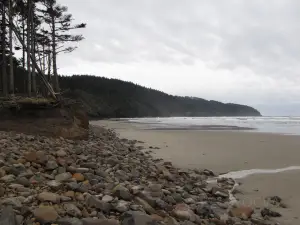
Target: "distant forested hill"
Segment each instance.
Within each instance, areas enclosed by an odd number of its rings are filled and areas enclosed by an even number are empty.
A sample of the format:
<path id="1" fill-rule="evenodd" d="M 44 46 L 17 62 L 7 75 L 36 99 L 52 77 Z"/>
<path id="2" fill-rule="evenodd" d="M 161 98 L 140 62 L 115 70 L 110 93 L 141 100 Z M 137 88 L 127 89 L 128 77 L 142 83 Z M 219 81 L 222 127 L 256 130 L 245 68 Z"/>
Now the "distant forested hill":
<path id="1" fill-rule="evenodd" d="M 100 118 L 114 117 L 118 118 L 123 117 L 158 117 L 181 116 L 260 116 L 260 113 L 255 109 L 249 106 L 234 104 L 225 104 L 220 102 L 207 100 L 199 98 L 174 96 L 155 90 L 143 87 L 132 83 L 114 79 L 109 79 L 101 77 L 83 75 L 78 77 L 77 75 L 72 77 L 66 76 L 60 77 L 60 87 L 65 90 L 70 90 L 65 93 L 68 97 L 74 98 L 81 101 L 91 117 Z"/>

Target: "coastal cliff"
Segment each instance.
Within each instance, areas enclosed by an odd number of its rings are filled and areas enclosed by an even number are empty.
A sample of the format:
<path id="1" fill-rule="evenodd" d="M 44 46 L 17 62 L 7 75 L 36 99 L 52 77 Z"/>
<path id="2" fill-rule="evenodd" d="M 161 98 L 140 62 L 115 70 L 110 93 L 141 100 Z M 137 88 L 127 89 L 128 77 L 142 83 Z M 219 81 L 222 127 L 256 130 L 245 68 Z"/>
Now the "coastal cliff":
<path id="1" fill-rule="evenodd" d="M 86 139 L 88 136 L 89 121 L 85 111 L 79 106 L 75 104 L 73 105 L 64 105 L 60 102 L 53 101 L 41 98 L 21 98 L 8 101 L 0 100 L 0 131 L 11 131 L 29 134 L 56 137 L 61 137 L 71 139 Z"/>

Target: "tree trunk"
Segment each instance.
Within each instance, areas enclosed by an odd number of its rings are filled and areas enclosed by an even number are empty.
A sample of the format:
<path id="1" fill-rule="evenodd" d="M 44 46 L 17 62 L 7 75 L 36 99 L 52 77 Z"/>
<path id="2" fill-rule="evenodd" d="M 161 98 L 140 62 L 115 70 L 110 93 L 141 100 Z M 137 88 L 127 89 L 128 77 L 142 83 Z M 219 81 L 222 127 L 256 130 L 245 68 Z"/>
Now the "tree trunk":
<path id="1" fill-rule="evenodd" d="M 10 55 L 9 59 L 10 69 L 10 77 L 9 88 L 10 94 L 14 94 L 14 73 L 13 56 L 13 52 L 12 31 L 13 13 L 12 4 L 12 0 L 9 0 L 9 37 Z"/>
<path id="2" fill-rule="evenodd" d="M 53 98 L 53 99 L 57 99 L 57 96 L 56 96 L 54 91 L 52 87 L 47 80 L 41 69 L 39 68 L 37 63 L 34 57 L 30 54 L 29 53 L 29 58 L 30 58 L 38 73 L 39 74 L 42 81 Z M 16 35 L 17 39 L 19 40 L 21 44 L 25 49 L 28 53 L 28 47 L 26 47 L 25 43 L 22 38 L 20 33 L 17 28 L 13 24 L 13 30 Z"/>
<path id="3" fill-rule="evenodd" d="M 28 5 L 27 28 L 27 68 L 28 72 L 27 81 L 27 89 L 28 95 L 30 98 L 32 90 L 31 88 L 32 86 L 31 77 L 31 61 L 30 57 L 31 51 L 31 32 L 30 30 L 31 26 L 31 0 L 28 0 Z"/>
<path id="4" fill-rule="evenodd" d="M 24 43 L 25 41 L 25 18 L 22 18 L 22 36 Z M 25 56 L 26 58 L 25 53 L 25 49 L 23 46 L 22 51 L 23 59 L 22 60 L 23 68 L 25 68 Z"/>
<path id="5" fill-rule="evenodd" d="M 51 66 L 52 68 L 51 61 L 52 61 L 51 58 L 51 49 L 50 51 L 51 47 L 49 45 L 49 52 L 47 57 L 48 61 L 48 81 L 51 85 L 52 81 L 51 76 Z"/>
<path id="6" fill-rule="evenodd" d="M 35 49 L 36 50 L 39 60 L 38 58 L 40 66 L 40 67 L 43 72 L 44 72 L 43 68 L 42 59 L 42 57 L 41 59 L 43 52 L 42 54 L 39 50 L 39 46 L 37 45 L 36 44 Z"/>
<path id="7" fill-rule="evenodd" d="M 7 78 L 7 72 L 6 68 L 7 64 L 6 55 L 6 41 L 5 43 L 6 37 L 6 24 L 5 7 L 5 0 L 2 3 L 2 16 L 1 33 L 2 33 L 1 38 L 2 61 L 2 85 L 3 95 L 6 96 L 7 96 L 8 92 L 8 90 L 7 83 L 8 85 Z"/>
<path id="8" fill-rule="evenodd" d="M 42 69 L 45 75 L 46 72 L 45 63 L 45 61 L 46 60 L 45 57 L 46 57 L 45 50 L 45 45 L 43 42 L 42 47 L 42 61 L 43 59 L 42 64 Z"/>
<path id="9" fill-rule="evenodd" d="M 59 92 L 58 73 L 57 75 L 57 64 L 56 57 L 57 59 L 56 48 L 56 38 L 55 27 L 56 29 L 55 23 L 55 19 L 53 15 L 52 17 L 52 46 L 52 50 L 53 66 L 53 72 L 54 78 L 53 82 L 54 86 L 54 90 L 57 92 Z"/>
<path id="10" fill-rule="evenodd" d="M 33 18 L 33 15 L 34 13 L 32 8 L 31 13 L 32 13 L 31 20 L 31 31 L 32 29 L 31 38 L 31 48 L 33 57 L 37 56 L 36 55 L 35 52 L 36 54 L 35 47 L 36 49 L 35 42 L 35 30 Z M 32 68 L 32 91 L 34 95 L 35 97 L 37 92 L 36 83 L 36 71 L 34 65 Z"/>

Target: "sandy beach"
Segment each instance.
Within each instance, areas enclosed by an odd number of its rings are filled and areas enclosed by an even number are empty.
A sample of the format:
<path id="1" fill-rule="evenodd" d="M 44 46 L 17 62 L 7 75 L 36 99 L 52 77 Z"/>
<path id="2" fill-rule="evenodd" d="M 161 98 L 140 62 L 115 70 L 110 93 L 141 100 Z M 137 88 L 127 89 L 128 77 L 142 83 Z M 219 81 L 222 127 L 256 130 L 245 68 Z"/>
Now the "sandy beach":
<path id="1" fill-rule="evenodd" d="M 98 125 L 113 129 L 123 138 L 133 139 L 143 141 L 145 146 L 152 150 L 155 157 L 170 161 L 176 166 L 183 168 L 188 168 L 209 169 L 217 173 L 223 173 L 234 171 L 256 169 L 274 169 L 283 168 L 291 166 L 300 166 L 300 140 L 299 136 L 258 133 L 249 132 L 227 131 L 209 131 L 187 130 L 149 130 L 147 125 L 135 123 L 129 123 L 122 121 L 104 121 L 92 121 L 91 124 Z M 300 196 L 299 192 L 300 186 L 300 180 L 296 178 L 300 176 L 300 170 L 296 170 L 273 174 L 255 174 L 239 180 L 242 184 L 238 188 L 243 194 L 238 196 L 241 201 L 254 207 L 261 207 L 267 204 L 264 200 L 266 197 L 275 195 L 280 196 L 288 207 L 286 209 L 278 208 L 273 208 L 277 211 L 281 213 L 283 217 L 278 219 L 282 224 L 291 225 L 296 225 L 300 224 Z M 160 149 L 153 149 L 156 147 Z"/>

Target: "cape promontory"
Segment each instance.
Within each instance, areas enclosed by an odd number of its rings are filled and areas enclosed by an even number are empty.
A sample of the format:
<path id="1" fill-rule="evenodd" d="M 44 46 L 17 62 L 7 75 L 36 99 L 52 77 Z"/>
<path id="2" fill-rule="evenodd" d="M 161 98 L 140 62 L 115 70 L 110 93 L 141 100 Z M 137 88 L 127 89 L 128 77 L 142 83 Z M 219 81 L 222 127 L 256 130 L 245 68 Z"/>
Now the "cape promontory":
<path id="1" fill-rule="evenodd" d="M 61 89 L 67 90 L 65 94 L 69 97 L 76 99 L 82 102 L 90 117 L 98 118 L 143 117 L 157 117 L 192 116 L 260 116 L 260 112 L 250 106 L 228 103 L 224 103 L 216 101 L 206 100 L 201 98 L 173 96 L 162 92 L 141 86 L 136 84 L 115 79 L 110 79 L 102 77 L 83 75 L 75 75 L 73 76 L 66 76 L 60 77 L 60 81 Z"/>

